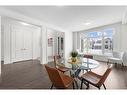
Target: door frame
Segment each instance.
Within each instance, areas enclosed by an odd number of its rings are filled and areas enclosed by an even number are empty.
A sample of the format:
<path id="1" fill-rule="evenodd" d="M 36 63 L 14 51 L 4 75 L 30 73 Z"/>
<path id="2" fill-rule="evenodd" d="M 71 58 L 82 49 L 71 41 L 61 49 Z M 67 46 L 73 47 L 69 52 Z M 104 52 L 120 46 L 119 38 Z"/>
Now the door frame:
<path id="1" fill-rule="evenodd" d="M 39 46 L 40 50 L 40 60 L 39 58 L 41 64 L 42 62 L 42 27 L 41 26 L 29 23 L 28 24 L 38 27 L 39 29 L 40 27 L 40 36 L 39 41 L 40 39 L 39 43 L 40 41 L 40 46 L 39 44 L 40 48 Z M 12 34 L 12 29 L 11 31 L 12 27 L 11 25 L 10 28 L 10 63 L 14 63 L 14 61 L 12 59 L 12 51 L 13 53 L 12 48 L 12 39 L 13 41 Z M 9 20 L 16 22 L 14 21 L 18 22 L 22 22 L 27 23 L 26 21 L 16 20 L 18 19 L 9 18 Z M 33 58 L 33 38 L 32 40 L 32 60 Z M 32 38 L 33 36 L 33 30 L 32 32 Z M 11 23 L 10 23 L 10 24 L 14 25 Z M 23 61 L 25 61 L 24 59 Z"/>

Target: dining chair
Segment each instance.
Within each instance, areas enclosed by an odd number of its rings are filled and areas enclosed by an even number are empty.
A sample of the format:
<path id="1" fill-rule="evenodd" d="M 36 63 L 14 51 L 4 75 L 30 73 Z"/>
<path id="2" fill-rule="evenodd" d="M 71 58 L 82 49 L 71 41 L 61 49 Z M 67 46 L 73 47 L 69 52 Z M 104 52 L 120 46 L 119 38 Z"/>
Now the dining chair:
<path id="1" fill-rule="evenodd" d="M 118 63 L 122 64 L 123 67 L 123 62 L 124 52 L 115 52 L 114 50 L 113 55 L 113 56 L 108 58 L 107 64 L 111 63 L 110 64 L 112 63 L 113 64 L 118 64 Z"/>
<path id="2" fill-rule="evenodd" d="M 98 88 L 99 90 L 100 88 L 103 84 L 104 89 L 106 89 L 106 87 L 104 83 L 110 73 L 112 69 L 112 65 L 108 66 L 108 67 L 104 74 L 102 75 L 97 74 L 91 71 L 87 72 L 80 77 L 81 81 L 81 88 L 82 90 L 83 83 L 87 85 L 87 90 L 89 88 L 89 84 L 90 84 Z"/>
<path id="3" fill-rule="evenodd" d="M 58 56 L 54 56 L 54 62 L 55 68 L 56 68 L 60 71 L 64 73 L 68 71 L 69 71 L 69 69 L 61 65 L 62 63 L 60 65 L 60 58 L 62 57 Z"/>
<path id="4" fill-rule="evenodd" d="M 49 76 L 50 81 L 51 79 L 52 85 L 50 88 L 52 89 L 54 85 L 55 88 L 65 89 L 71 86 L 72 84 L 74 89 L 74 79 L 73 78 L 69 76 L 64 74 L 57 69 L 55 68 L 50 67 L 46 65 L 45 66 L 45 67 Z"/>

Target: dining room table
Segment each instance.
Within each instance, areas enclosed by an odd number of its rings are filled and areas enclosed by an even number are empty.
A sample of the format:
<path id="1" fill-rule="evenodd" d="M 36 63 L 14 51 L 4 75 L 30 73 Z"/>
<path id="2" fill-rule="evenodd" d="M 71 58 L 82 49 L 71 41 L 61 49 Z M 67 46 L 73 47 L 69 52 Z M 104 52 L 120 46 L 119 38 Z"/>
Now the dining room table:
<path id="1" fill-rule="evenodd" d="M 84 70 L 85 71 L 87 72 L 93 70 L 91 69 L 95 69 L 99 67 L 100 65 L 100 63 L 96 60 L 88 58 L 80 57 L 78 58 L 77 59 L 75 62 L 72 62 L 71 58 L 68 59 L 63 61 L 65 62 L 63 63 L 65 67 L 70 69 L 70 75 L 74 78 L 79 78 L 79 75 L 82 70 L 84 74 Z M 78 83 L 75 81 L 77 87 L 78 89 Z"/>
<path id="2" fill-rule="evenodd" d="M 79 69 L 88 71 L 96 68 L 100 66 L 100 63 L 96 60 L 88 58 L 78 58 L 76 62 L 72 62 L 72 61 L 73 60 L 69 59 L 64 62 L 64 66 L 73 70 L 75 70 Z"/>

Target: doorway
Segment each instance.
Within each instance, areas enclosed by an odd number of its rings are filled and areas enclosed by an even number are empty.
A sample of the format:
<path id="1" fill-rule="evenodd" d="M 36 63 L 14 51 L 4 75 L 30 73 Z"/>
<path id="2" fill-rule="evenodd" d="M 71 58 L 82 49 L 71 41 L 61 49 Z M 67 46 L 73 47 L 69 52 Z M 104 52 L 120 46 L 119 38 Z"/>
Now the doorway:
<path id="1" fill-rule="evenodd" d="M 7 64 L 21 61 L 32 60 L 36 59 L 41 61 L 41 28 L 38 26 L 34 25 L 24 22 L 20 21 L 5 17 L 4 19 L 3 17 L 3 24 L 2 22 L 4 33 L 3 35 L 4 39 L 3 37 L 4 45 L 4 64 Z"/>

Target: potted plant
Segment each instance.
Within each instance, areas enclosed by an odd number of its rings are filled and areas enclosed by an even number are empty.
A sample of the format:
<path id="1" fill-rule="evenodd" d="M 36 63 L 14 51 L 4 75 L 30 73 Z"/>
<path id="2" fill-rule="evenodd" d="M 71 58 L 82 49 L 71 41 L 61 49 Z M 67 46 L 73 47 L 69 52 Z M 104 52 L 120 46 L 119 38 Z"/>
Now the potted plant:
<path id="1" fill-rule="evenodd" d="M 72 62 L 76 62 L 77 57 L 78 53 L 79 52 L 73 51 L 72 50 L 71 55 L 72 59 L 71 57 L 72 61 Z"/>

